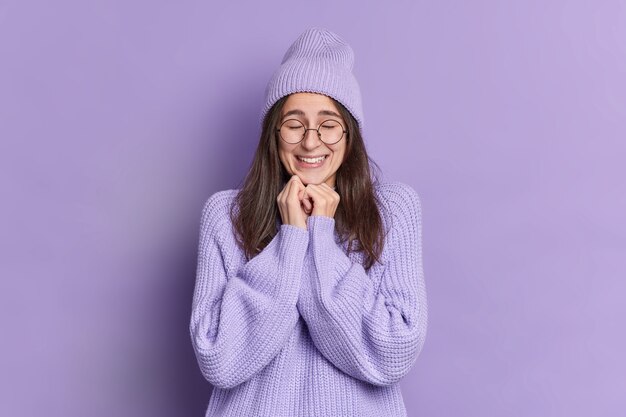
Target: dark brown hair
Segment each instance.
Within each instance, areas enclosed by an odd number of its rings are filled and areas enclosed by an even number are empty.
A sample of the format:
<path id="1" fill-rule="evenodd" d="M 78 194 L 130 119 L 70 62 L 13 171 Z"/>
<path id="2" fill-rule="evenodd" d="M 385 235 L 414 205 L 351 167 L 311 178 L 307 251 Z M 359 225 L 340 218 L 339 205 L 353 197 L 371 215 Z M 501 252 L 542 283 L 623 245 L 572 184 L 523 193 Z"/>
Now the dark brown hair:
<path id="1" fill-rule="evenodd" d="M 263 121 L 260 139 L 250 168 L 239 191 L 234 200 L 230 214 L 238 242 L 248 259 L 259 253 L 276 235 L 282 221 L 276 201 L 277 197 L 291 176 L 284 167 L 279 157 L 276 129 L 280 121 L 283 105 L 289 96 L 285 96 L 278 100 L 268 112 Z M 379 182 L 378 175 L 371 176 L 370 162 L 379 174 L 380 168 L 367 154 L 364 142 L 357 122 L 348 110 L 339 102 L 331 98 L 347 125 L 346 148 L 343 161 L 336 173 L 336 191 L 340 196 L 340 202 L 335 215 L 335 225 L 342 243 L 348 242 L 348 251 L 363 251 L 365 256 L 364 269 L 368 270 L 380 257 L 384 243 L 383 226 L 373 187 Z"/>

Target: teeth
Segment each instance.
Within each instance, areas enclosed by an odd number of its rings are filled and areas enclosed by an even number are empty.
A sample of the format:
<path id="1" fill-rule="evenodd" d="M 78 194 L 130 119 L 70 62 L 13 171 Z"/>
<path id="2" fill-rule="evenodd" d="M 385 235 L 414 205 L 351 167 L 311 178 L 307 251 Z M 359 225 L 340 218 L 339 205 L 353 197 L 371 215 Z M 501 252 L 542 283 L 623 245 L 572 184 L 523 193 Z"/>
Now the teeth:
<path id="1" fill-rule="evenodd" d="M 306 158 L 298 157 L 299 160 L 309 163 L 316 163 L 320 162 L 326 158 L 326 156 L 322 156 L 322 157 L 311 159 L 313 158 Z"/>

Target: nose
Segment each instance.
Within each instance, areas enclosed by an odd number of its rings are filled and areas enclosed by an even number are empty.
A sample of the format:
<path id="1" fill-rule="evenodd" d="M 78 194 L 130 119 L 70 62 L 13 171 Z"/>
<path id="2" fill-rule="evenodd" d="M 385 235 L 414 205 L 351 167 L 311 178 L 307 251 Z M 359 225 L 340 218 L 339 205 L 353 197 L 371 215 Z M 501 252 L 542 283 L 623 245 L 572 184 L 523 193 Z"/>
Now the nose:
<path id="1" fill-rule="evenodd" d="M 307 128 L 309 129 L 305 129 L 304 139 L 303 137 L 302 144 L 306 147 L 314 147 L 314 145 L 318 145 L 320 142 L 323 143 L 321 140 L 319 133 L 317 129 L 311 128 Z M 307 135 L 309 131 L 314 131 L 314 133 L 313 138 L 314 138 L 312 143 L 310 143 L 308 139 L 309 135 Z"/>

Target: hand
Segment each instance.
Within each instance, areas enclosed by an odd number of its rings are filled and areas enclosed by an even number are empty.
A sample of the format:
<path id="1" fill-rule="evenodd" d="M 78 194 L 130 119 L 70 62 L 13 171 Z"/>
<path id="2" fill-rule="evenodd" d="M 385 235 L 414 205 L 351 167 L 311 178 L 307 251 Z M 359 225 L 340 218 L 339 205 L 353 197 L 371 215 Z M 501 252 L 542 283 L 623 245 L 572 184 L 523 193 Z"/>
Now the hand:
<path id="1" fill-rule="evenodd" d="M 304 188 L 303 203 L 306 213 L 310 215 L 319 215 L 334 218 L 335 213 L 340 201 L 340 197 L 338 193 L 331 188 L 327 183 L 323 182 L 322 184 L 309 184 Z"/>
<path id="2" fill-rule="evenodd" d="M 302 203 L 305 187 L 297 175 L 293 175 L 285 185 L 283 189 L 277 196 L 277 202 L 283 224 L 289 224 L 306 229 L 306 221 L 309 215 L 305 210 Z M 309 206 L 312 203 L 308 202 Z"/>

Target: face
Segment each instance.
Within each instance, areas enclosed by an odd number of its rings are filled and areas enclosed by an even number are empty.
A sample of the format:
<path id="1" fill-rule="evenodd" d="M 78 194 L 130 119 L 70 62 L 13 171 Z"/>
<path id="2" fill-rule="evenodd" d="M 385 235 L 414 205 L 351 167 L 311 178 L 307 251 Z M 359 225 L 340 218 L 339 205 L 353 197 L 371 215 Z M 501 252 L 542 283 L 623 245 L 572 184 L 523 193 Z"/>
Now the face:
<path id="1" fill-rule="evenodd" d="M 336 144 L 328 145 L 321 141 L 315 130 L 308 130 L 303 140 L 296 144 L 290 144 L 277 137 L 279 154 L 281 162 L 290 175 L 297 175 L 305 185 L 327 183 L 330 187 L 335 187 L 336 172 L 340 166 L 345 153 L 347 132 Z M 346 123 L 340 115 L 339 111 L 330 98 L 322 94 L 303 92 L 291 94 L 284 103 L 278 128 L 283 121 L 290 119 L 298 119 L 307 128 L 317 129 L 321 122 L 329 119 L 339 122 L 346 130 Z M 313 164 L 304 163 L 298 157 L 315 158 L 325 155 L 325 159 L 321 163 Z"/>

